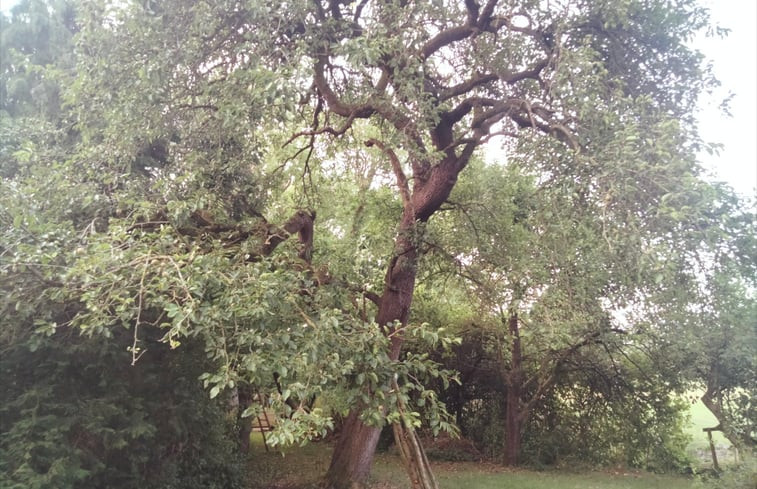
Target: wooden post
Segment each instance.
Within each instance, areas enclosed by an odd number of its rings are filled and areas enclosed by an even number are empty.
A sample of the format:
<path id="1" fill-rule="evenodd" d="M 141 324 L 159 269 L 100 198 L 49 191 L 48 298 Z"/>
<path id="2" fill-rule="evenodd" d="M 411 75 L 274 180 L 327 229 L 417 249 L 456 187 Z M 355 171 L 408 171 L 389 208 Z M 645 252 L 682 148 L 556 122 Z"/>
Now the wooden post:
<path id="1" fill-rule="evenodd" d="M 713 469 L 718 472 L 721 470 L 718 463 L 716 450 L 712 434 L 713 431 L 720 431 L 720 427 L 716 427 L 712 428 L 703 428 L 703 431 L 707 433 L 710 447 L 711 454 L 713 462 Z"/>

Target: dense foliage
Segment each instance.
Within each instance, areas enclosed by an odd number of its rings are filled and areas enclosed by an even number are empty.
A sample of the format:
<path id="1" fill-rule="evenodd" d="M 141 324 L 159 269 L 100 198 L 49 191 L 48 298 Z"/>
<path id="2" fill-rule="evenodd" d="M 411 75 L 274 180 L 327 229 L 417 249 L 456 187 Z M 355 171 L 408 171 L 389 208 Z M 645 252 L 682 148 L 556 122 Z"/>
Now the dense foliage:
<path id="1" fill-rule="evenodd" d="M 725 234 L 734 238 L 722 251 L 730 264 L 751 264 L 750 215 L 729 207 L 734 200 L 729 191 L 694 180 L 670 181 L 665 187 L 691 196 L 686 207 L 670 207 L 671 196 L 656 200 L 644 187 L 652 183 L 641 179 L 626 185 L 646 198 L 629 203 L 608 195 L 597 201 L 579 179 L 540 179 L 527 173 L 537 162 L 527 160 L 525 169 L 513 158 L 506 171 L 490 166 L 477 169 L 472 182 L 464 176 L 450 200 L 461 213 L 447 212 L 435 222 L 441 229 L 431 237 L 442 241 L 448 228 L 467 230 L 442 246 L 437 242 L 428 255 L 428 284 L 442 289 L 447 298 L 451 289 L 464 291 L 458 305 L 464 341 L 453 356 L 441 360 L 461 373 L 462 386 L 452 386 L 443 397 L 466 435 L 475 440 L 482 451 L 498 459 L 508 438 L 521 436 L 503 422 L 514 408 L 505 402 L 511 395 L 517 397 L 517 425 L 521 428 L 524 463 L 620 463 L 665 471 L 687 465 L 683 429 L 686 404 L 680 400 L 707 376 L 705 367 L 692 371 L 692 358 L 713 358 L 698 349 L 706 344 L 718 351 L 727 340 L 694 339 L 693 316 L 708 295 L 700 278 L 711 275 L 700 267 L 715 264 L 702 256 L 723 245 Z M 730 311 L 744 313 L 755 300 L 743 289 L 709 296 L 732 301 Z M 740 362 L 751 362 L 752 334 L 745 330 L 733 335 L 746 341 L 728 362 L 736 375 Z M 624 173 L 624 165 L 637 163 L 633 160 L 616 160 L 603 171 Z M 752 327 L 745 315 L 742 322 L 731 321 L 725 331 Z M 622 222 L 603 217 L 611 211 L 625 213 Z M 721 337 L 725 332 L 712 324 L 707 335 Z M 744 278 L 733 270 L 731 282 L 743 284 Z M 749 389 L 746 377 L 736 381 L 741 389 Z M 661 161 L 659 171 L 666 172 L 670 161 Z M 519 328 L 508 328 L 515 317 Z M 510 236 L 509 240 L 498 239 L 500 233 Z M 648 174 L 658 170 L 648 165 Z M 680 213 L 671 220 L 669 212 Z"/>
<path id="2" fill-rule="evenodd" d="M 256 173 L 255 156 L 264 144 L 250 137 L 249 129 L 262 128 L 262 115 L 226 102 L 240 120 L 218 111 L 171 106 L 178 113 L 170 113 L 107 70 L 85 68 L 99 62 L 93 49 L 114 41 L 109 58 L 122 43 L 111 36 L 145 26 L 125 10 L 116 12 L 133 21 L 112 32 L 102 32 L 100 5 L 79 5 L 75 23 L 72 5 L 25 2 L 16 7 L 4 30 L 3 87 L 8 92 L 3 101 L 2 206 L 3 482 L 15 487 L 234 487 L 240 480 L 235 436 L 230 436 L 238 414 L 243 425 L 261 406 L 243 404 L 236 415 L 226 412 L 238 386 L 264 396 L 279 419 L 268 441 L 284 445 L 324 435 L 333 414 L 342 412 L 358 396 L 374 406 L 386 401 L 366 397 L 363 387 L 386 384 L 391 378 L 409 379 L 391 397 L 423 389 L 420 378 L 441 374 L 417 356 L 395 364 L 380 352 L 387 338 L 370 321 L 353 314 L 349 292 L 339 284 L 322 283 L 308 264 L 312 245 L 304 236 L 313 216 L 299 211 L 279 229 L 261 215 L 270 192 L 260 189 L 267 180 Z M 182 49 L 199 66 L 219 54 Z M 137 95 L 127 112 L 112 100 L 120 93 Z M 377 407 L 365 417 L 376 424 L 387 414 Z M 73 34 L 83 55 L 73 64 Z M 297 245 L 285 242 L 288 235 L 300 233 Z M 176 24 L 177 34 L 199 35 Z M 39 89 L 55 95 L 40 103 Z M 325 410 L 310 405 L 318 395 Z M 34 87 L 35 93 L 19 89 L 23 82 Z M 99 107 L 96 92 L 110 101 Z M 95 87 L 91 84 L 115 81 L 115 85 Z M 425 371 L 412 378 L 407 375 L 419 368 Z"/>
<path id="3" fill-rule="evenodd" d="M 0 365 L 3 377 L 0 413 L 0 484 L 10 487 L 241 487 L 251 419 L 265 406 L 276 420 L 269 442 L 283 446 L 320 439 L 341 422 L 342 430 L 328 477 L 331 488 L 364 480 L 382 424 L 392 424 L 412 475 L 416 469 L 424 487 L 435 487 L 414 429 L 455 431 L 443 399 L 465 435 L 507 462 L 621 464 L 665 470 L 680 466 L 682 405 L 670 395 L 700 386 L 725 435 L 746 452 L 754 445 L 755 218 L 728 190 L 703 182 L 695 153 L 709 147 L 697 138 L 692 112 L 699 94 L 714 82 L 700 56 L 685 41 L 707 25 L 707 12 L 694 2 L 420 2 L 112 1 L 23 0 L 0 19 Z M 484 164 L 479 148 L 504 137 L 500 153 Z"/>

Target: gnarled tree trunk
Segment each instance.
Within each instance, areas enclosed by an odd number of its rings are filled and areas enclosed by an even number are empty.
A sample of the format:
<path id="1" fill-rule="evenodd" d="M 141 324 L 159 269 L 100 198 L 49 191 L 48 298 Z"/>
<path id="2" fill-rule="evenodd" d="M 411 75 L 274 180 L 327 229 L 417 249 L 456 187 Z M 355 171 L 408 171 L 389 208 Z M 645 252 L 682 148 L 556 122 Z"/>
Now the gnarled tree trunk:
<path id="1" fill-rule="evenodd" d="M 406 177 L 402 172 L 399 161 L 394 153 L 378 141 L 371 141 L 369 145 L 376 145 L 388 155 L 397 178 L 404 209 L 394 247 L 394 256 L 387 269 L 384 288 L 377 316 L 377 324 L 388 325 L 398 323 L 402 326 L 407 325 L 417 272 L 418 250 L 417 224 L 426 221 L 448 197 L 460 169 L 457 160 L 450 161 L 447 166 L 437 166 L 428 178 L 416 183 L 411 196 Z M 359 411 L 352 411 L 345 421 L 340 438 L 336 445 L 326 477 L 326 488 L 331 489 L 350 489 L 361 487 L 369 474 L 381 428 L 367 426 L 359 420 Z M 405 462 L 409 474 L 430 474 L 430 469 L 417 436 L 403 427 L 394 432 L 400 434 L 401 444 L 406 442 L 414 446 Z M 397 361 L 400 356 L 403 339 L 402 334 L 392 334 L 390 358 Z M 418 475 L 417 479 L 421 485 L 414 484 L 413 488 L 435 489 L 435 482 L 431 485 L 426 484 L 431 478 Z"/>
<path id="2" fill-rule="evenodd" d="M 716 370 L 709 374 L 707 389 L 701 397 L 702 402 L 718 421 L 718 425 L 713 428 L 706 429 L 710 435 L 711 431 L 720 431 L 738 452 L 742 456 L 744 450 L 754 449 L 756 444 L 748 432 L 741 435 L 734 430 L 730 423 L 727 415 L 723 408 L 719 384 Z"/>
<path id="3" fill-rule="evenodd" d="M 366 425 L 359 418 L 359 410 L 353 410 L 346 419 L 343 425 L 341 434 L 335 448 L 326 478 L 328 489 L 350 489 L 361 486 L 369 474 L 381 430 L 381 428 Z M 407 323 L 416 278 L 417 250 L 412 238 L 415 227 L 415 220 L 413 214 L 405 211 L 395 246 L 395 256 L 387 269 L 384 291 L 380 303 L 376 323 L 384 325 L 398 322 L 402 325 Z M 399 359 L 403 339 L 401 334 L 392 335 L 390 357 L 393 361 Z"/>

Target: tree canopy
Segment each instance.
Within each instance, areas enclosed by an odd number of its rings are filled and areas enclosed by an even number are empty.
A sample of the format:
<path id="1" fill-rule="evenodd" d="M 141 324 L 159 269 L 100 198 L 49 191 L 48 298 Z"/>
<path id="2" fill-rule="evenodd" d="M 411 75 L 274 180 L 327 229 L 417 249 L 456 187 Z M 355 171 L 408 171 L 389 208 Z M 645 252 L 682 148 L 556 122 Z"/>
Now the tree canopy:
<path id="1" fill-rule="evenodd" d="M 365 482 L 383 424 L 392 424 L 414 488 L 436 486 L 416 429 L 456 431 L 440 397 L 455 375 L 436 361 L 471 326 L 496 339 L 497 371 L 506 386 L 510 441 L 529 428 L 530 413 L 583 414 L 566 406 L 571 396 L 630 411 L 637 407 L 676 417 L 665 393 L 699 383 L 726 436 L 747 445 L 754 442 L 751 347 L 736 340 L 754 334 L 748 320 L 754 313 L 754 218 L 730 192 L 704 182 L 695 154 L 710 147 L 697 136 L 693 111 L 699 95 L 715 82 L 701 55 L 688 46 L 693 34 L 709 27 L 707 10 L 694 1 L 356 1 L 56 1 L 26 0 L 2 17 L 0 192 L 0 260 L 3 369 L 2 464 L 10 487 L 143 487 L 152 475 L 154 487 L 234 487 L 242 480 L 231 451 L 249 444 L 249 423 L 266 405 L 276 416 L 273 444 L 305 443 L 339 431 L 326 485 L 337 489 Z M 210 481 L 201 460 L 225 475 Z M 200 437 L 189 427 L 201 419 L 207 427 Z M 595 388 L 602 381 L 623 384 L 617 389 Z M 641 404 L 631 402 L 630 392 L 646 396 Z M 640 414 L 635 427 L 653 424 Z"/>

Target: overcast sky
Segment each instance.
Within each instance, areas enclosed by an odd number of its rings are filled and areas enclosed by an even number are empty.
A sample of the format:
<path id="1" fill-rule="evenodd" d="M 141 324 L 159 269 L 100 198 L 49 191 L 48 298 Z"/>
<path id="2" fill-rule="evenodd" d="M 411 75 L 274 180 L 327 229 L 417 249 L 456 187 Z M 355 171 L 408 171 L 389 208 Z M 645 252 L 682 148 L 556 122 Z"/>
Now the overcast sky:
<path id="1" fill-rule="evenodd" d="M 712 172 L 714 179 L 729 182 L 742 196 L 757 197 L 757 2 L 753 0 L 710 0 L 702 3 L 711 8 L 714 23 L 732 30 L 725 39 L 699 37 L 694 44 L 713 62 L 715 74 L 723 84 L 715 94 L 702 100 L 700 114 L 700 130 L 705 140 L 724 144 L 724 150 L 717 156 L 701 155 L 701 159 Z M 717 110 L 721 100 L 732 92 L 734 96 L 730 106 L 733 117 L 727 117 Z"/>
<path id="2" fill-rule="evenodd" d="M 713 21 L 722 27 L 732 30 L 726 39 L 698 37 L 693 44 L 714 64 L 714 72 L 723 84 L 713 95 L 702 100 L 700 111 L 700 131 L 705 141 L 723 144 L 724 148 L 719 155 L 713 156 L 705 154 L 699 156 L 714 180 L 726 181 L 743 196 L 757 199 L 757 0 L 702 0 L 703 4 L 711 9 Z M 719 108 L 720 102 L 730 93 L 734 95 L 730 105 L 732 118 L 722 114 Z M 8 11 L 18 0 L 0 0 L 0 10 Z"/>

